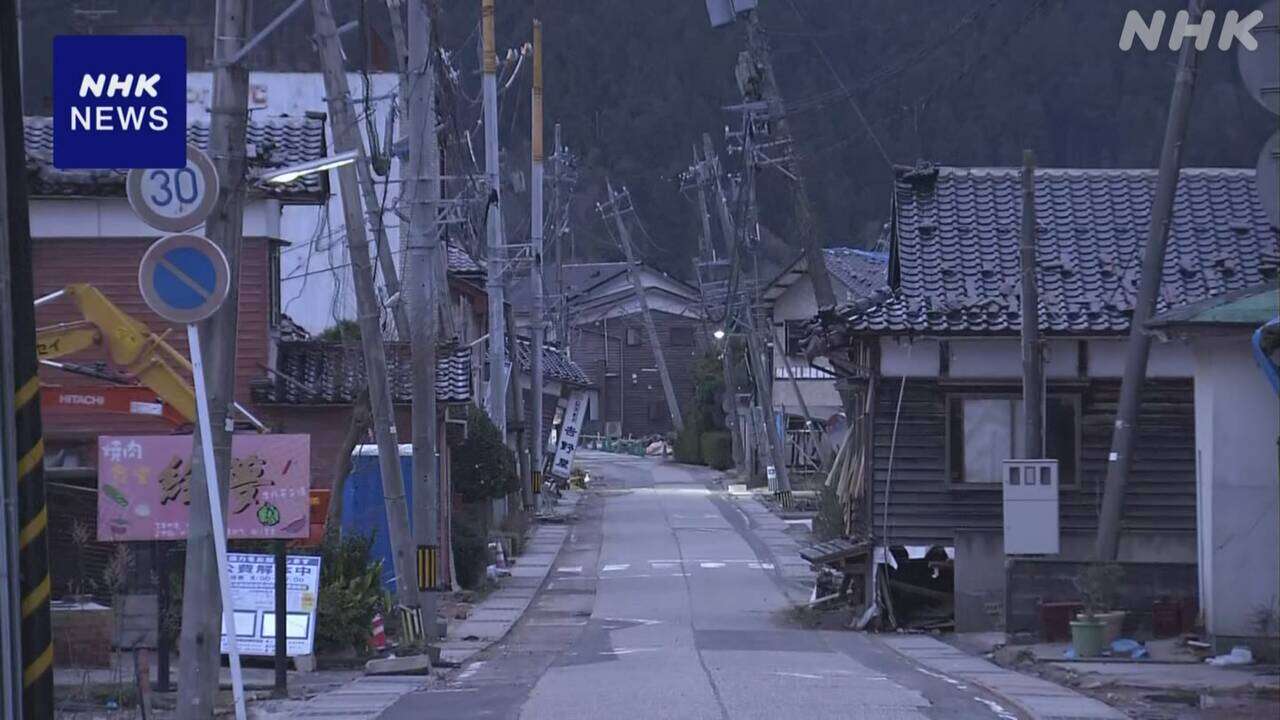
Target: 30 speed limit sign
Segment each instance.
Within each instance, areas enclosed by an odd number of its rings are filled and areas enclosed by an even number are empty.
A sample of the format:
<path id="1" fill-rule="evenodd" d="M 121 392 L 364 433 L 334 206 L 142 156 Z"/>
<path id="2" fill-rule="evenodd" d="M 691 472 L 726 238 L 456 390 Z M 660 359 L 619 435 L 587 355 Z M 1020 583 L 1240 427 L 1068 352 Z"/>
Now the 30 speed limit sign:
<path id="1" fill-rule="evenodd" d="M 201 224 L 211 213 L 218 194 L 218 175 L 213 163 L 203 151 L 188 144 L 186 151 L 186 164 L 183 168 L 155 169 L 132 169 L 127 176 L 127 195 L 131 206 L 138 217 L 152 227 L 167 232 L 181 232 Z"/>

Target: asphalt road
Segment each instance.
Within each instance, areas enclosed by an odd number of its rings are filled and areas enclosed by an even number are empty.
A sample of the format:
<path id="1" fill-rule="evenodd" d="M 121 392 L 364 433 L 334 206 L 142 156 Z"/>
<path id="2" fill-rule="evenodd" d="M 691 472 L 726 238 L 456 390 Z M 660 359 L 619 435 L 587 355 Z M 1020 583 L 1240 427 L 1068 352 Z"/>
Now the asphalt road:
<path id="1" fill-rule="evenodd" d="M 1019 716 L 979 690 L 940 675 L 929 674 L 863 633 L 801 630 L 790 623 L 776 563 L 737 510 L 710 483 L 709 471 L 644 459 L 591 453 L 584 459 L 597 488 L 581 506 L 570 537 L 531 609 L 506 638 L 425 691 L 407 696 L 382 715 L 387 718 L 519 718 L 527 720 L 735 718 L 829 718 L 1014 720 Z"/>

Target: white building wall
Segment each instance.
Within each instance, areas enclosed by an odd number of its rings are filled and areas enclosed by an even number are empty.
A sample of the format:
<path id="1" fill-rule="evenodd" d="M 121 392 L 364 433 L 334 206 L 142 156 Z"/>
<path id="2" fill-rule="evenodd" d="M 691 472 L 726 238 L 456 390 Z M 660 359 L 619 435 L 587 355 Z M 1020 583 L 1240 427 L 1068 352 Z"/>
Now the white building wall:
<path id="1" fill-rule="evenodd" d="M 772 389 L 773 406 L 783 408 L 786 413 L 801 417 L 803 409 L 797 397 L 796 384 L 800 389 L 800 393 L 815 420 L 826 419 L 844 410 L 833 379 L 819 379 L 802 377 L 813 373 L 807 362 L 800 358 L 787 358 L 797 379 L 794 385 L 788 377 L 784 363 L 785 343 L 785 322 L 789 320 L 810 320 L 817 314 L 817 307 L 810 278 L 806 275 L 801 277 L 774 301 L 771 318 L 774 341 L 773 357 L 774 377 Z M 819 361 L 819 365 L 826 365 L 825 361 Z"/>
<path id="2" fill-rule="evenodd" d="M 1199 557 L 1201 604 L 1211 636 L 1233 638 L 1259 635 L 1254 619 L 1262 608 L 1280 613 L 1280 494 L 1280 468 L 1277 463 L 1277 440 L 1280 435 L 1280 401 L 1253 360 L 1247 335 L 1241 333 L 1230 336 L 1203 336 L 1191 340 L 1195 371 L 1195 384 Z M 1274 637 L 1278 630 L 1273 622 L 1271 632 Z"/>
<path id="3" fill-rule="evenodd" d="M 939 373 L 939 349 L 937 341 L 926 339 L 911 340 L 903 338 L 880 337 L 881 373 L 884 377 L 937 377 Z"/>
<path id="4" fill-rule="evenodd" d="M 336 196 L 339 189 L 336 173 L 330 173 L 332 198 L 326 207 L 284 205 L 280 221 L 280 237 L 292 244 L 281 252 L 281 309 L 307 330 L 316 333 L 343 319 L 355 319 L 355 302 L 343 227 L 341 202 Z M 277 72 L 250 72 L 249 106 L 251 118 L 266 118 L 281 115 L 300 117 L 309 111 L 327 112 L 322 76 L 318 73 Z M 212 91 L 212 74 L 207 72 L 188 73 L 187 94 L 187 121 L 208 120 Z M 374 127 L 379 134 L 385 132 L 387 111 L 390 107 L 389 93 L 398 89 L 398 75 L 391 73 L 371 73 L 369 95 L 378 99 L 371 103 Z M 391 249 L 396 252 L 399 245 L 398 217 L 388 212 L 386 221 Z M 361 100 L 365 94 L 360 73 L 348 73 L 347 80 L 354 100 Z M 394 206 L 398 195 L 399 183 L 394 181 L 388 190 L 388 207 Z M 391 178 L 399 180 L 399 163 L 392 163 Z M 334 145 L 326 122 L 326 135 L 330 152 Z M 356 104 L 358 114 L 365 108 L 362 102 Z"/>
<path id="5" fill-rule="evenodd" d="M 1154 340 L 1151 346 L 1146 377 L 1189 378 L 1195 374 L 1195 365 L 1190 348 L 1184 341 L 1175 339 L 1167 341 Z M 1123 376 L 1127 339 L 1116 339 L 1112 340 L 1088 340 L 1088 368 L 1090 377 L 1119 378 Z"/>

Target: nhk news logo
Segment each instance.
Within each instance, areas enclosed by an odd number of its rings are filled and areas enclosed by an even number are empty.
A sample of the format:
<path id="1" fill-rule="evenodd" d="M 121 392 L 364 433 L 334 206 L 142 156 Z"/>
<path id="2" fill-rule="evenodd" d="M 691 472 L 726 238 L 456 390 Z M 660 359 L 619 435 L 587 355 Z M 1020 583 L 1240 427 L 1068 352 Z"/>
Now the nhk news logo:
<path id="1" fill-rule="evenodd" d="M 56 36 L 53 43 L 54 115 L 54 166 L 61 168 L 182 168 L 186 161 L 186 40 L 181 35 L 158 36 Z"/>
<path id="2" fill-rule="evenodd" d="M 1213 10 L 1204 10 L 1198 23 L 1191 23 L 1188 10 L 1181 10 L 1174 15 L 1174 20 L 1168 34 L 1167 47 L 1173 51 L 1179 51 L 1185 40 L 1193 40 L 1198 51 L 1206 50 L 1213 38 L 1216 24 L 1218 50 L 1227 51 L 1236 43 L 1251 51 L 1258 49 L 1258 42 L 1252 32 L 1264 19 L 1264 11 L 1255 10 L 1243 16 L 1235 10 L 1226 11 L 1219 24 Z M 1160 47 L 1168 17 L 1164 10 L 1153 11 L 1149 21 L 1137 10 L 1130 10 L 1126 16 L 1119 40 L 1119 48 L 1123 51 L 1130 51 L 1136 38 L 1148 51 L 1155 51 Z"/>

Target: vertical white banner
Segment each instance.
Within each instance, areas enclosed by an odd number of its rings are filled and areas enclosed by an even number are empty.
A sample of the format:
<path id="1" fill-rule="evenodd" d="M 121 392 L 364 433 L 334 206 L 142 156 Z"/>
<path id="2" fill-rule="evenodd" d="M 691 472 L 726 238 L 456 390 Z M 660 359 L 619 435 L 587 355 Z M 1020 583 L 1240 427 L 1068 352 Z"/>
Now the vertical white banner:
<path id="1" fill-rule="evenodd" d="M 588 404 L 588 397 L 586 391 L 576 390 L 570 396 L 561 429 L 557 437 L 557 441 L 551 473 L 558 477 L 567 479 L 571 473 L 573 459 L 578 443 Z"/>

